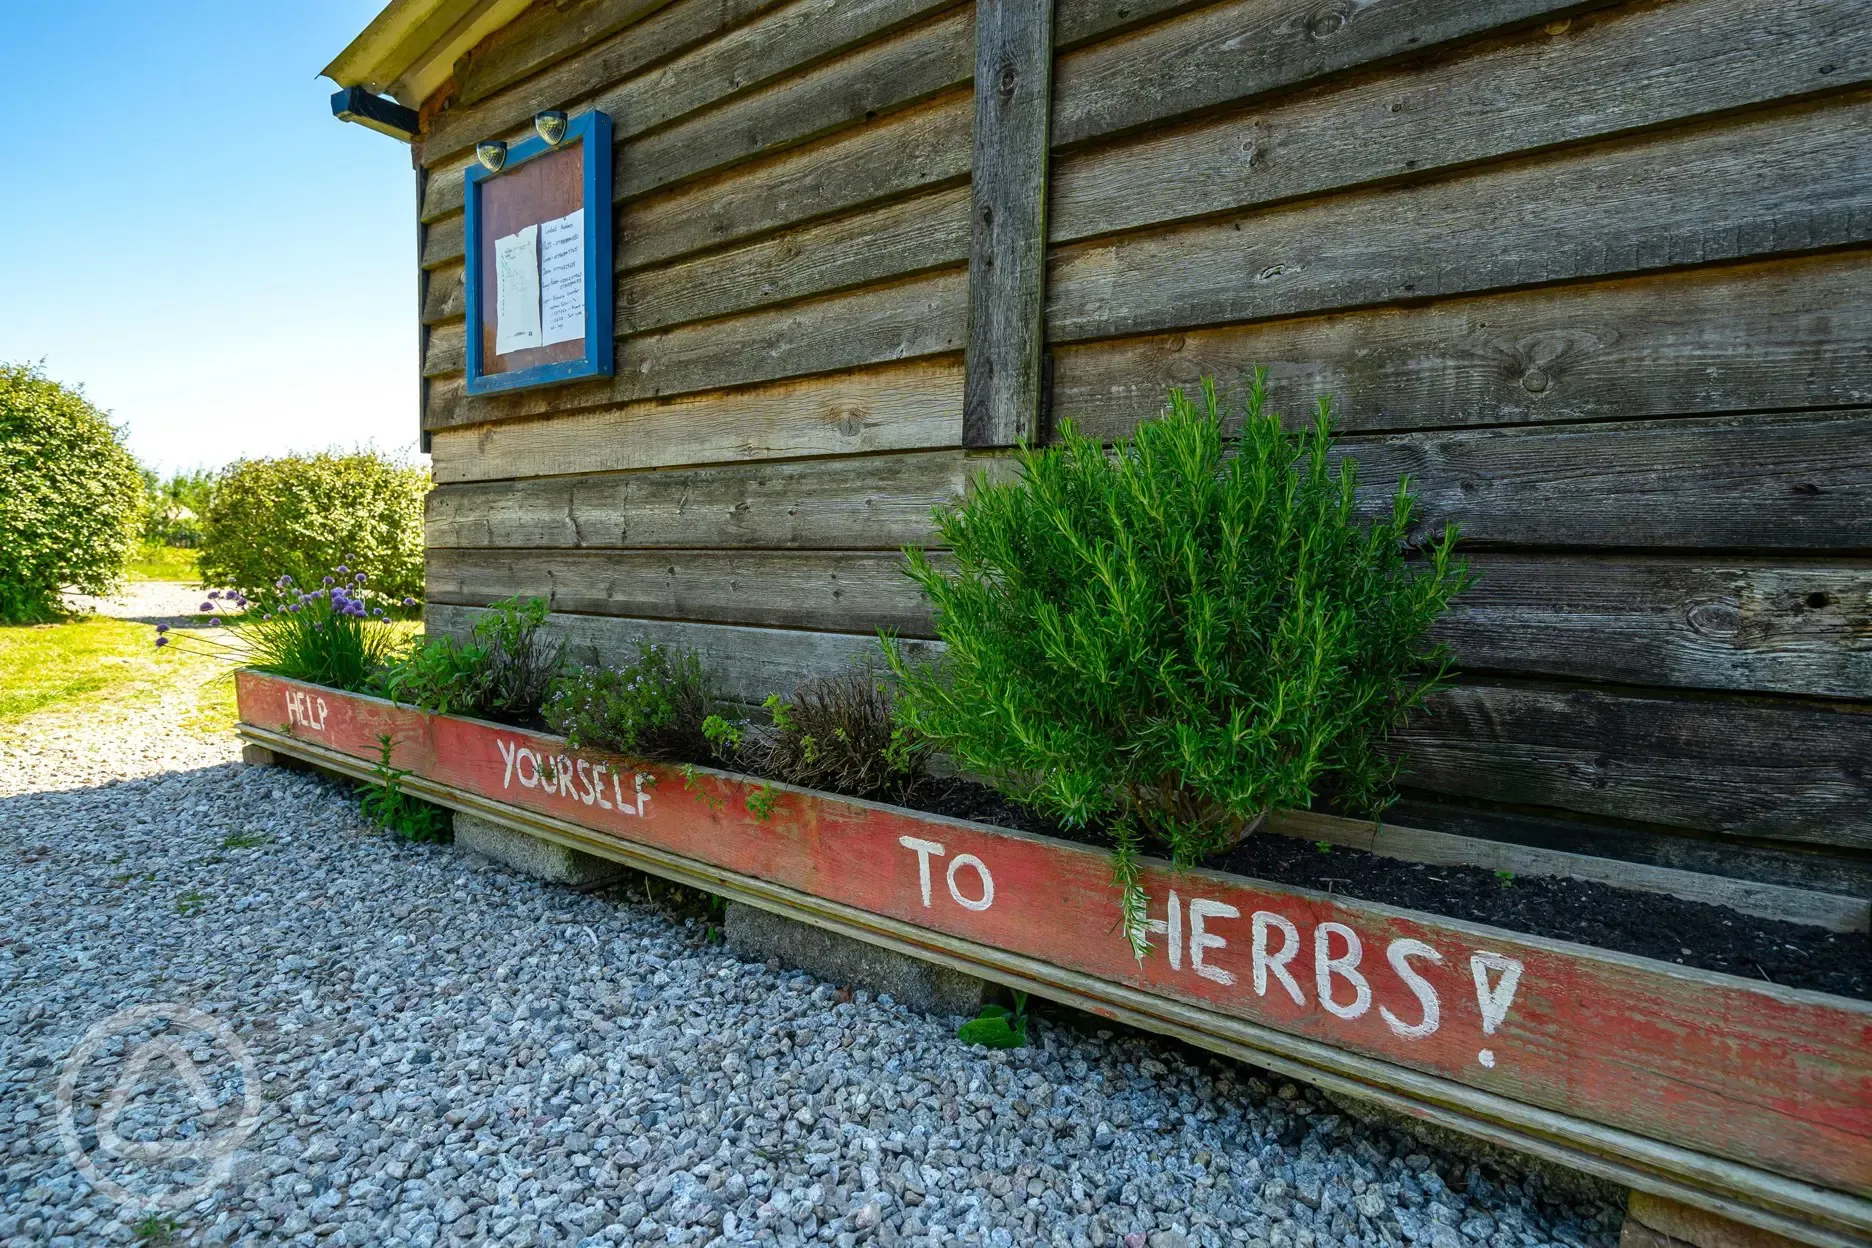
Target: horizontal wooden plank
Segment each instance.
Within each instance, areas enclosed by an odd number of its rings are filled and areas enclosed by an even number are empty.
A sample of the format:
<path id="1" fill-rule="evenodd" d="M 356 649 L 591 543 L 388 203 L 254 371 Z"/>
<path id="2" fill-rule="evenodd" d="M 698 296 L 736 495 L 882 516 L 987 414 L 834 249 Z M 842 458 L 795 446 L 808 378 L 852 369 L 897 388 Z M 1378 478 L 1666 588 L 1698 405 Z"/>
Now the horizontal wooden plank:
<path id="1" fill-rule="evenodd" d="M 947 270 L 902 282 L 619 340 L 614 377 L 584 384 L 500 395 L 443 399 L 432 393 L 427 416 L 429 429 L 536 415 L 858 368 L 868 365 L 960 352 L 966 333 L 966 270 Z M 459 326 L 443 326 L 431 331 L 431 368 L 463 345 Z"/>
<path id="2" fill-rule="evenodd" d="M 1521 877 L 1555 877 L 1584 880 L 1726 907 L 1741 913 L 1846 932 L 1865 931 L 1872 925 L 1872 903 L 1862 898 L 1495 841 L 1400 825 L 1388 818 L 1380 823 L 1308 811 L 1279 811 L 1270 817 L 1265 830 L 1279 835 L 1365 850 L 1382 857 L 1428 865 L 1478 867 Z"/>
<path id="3" fill-rule="evenodd" d="M 1556 808 L 1767 839 L 1872 849 L 1872 769 L 1867 768 L 1872 712 L 1788 703 L 1746 703 L 1720 699 L 1652 697 L 1600 690 L 1463 685 L 1434 698 L 1429 713 L 1394 738 L 1406 752 L 1409 784 L 1470 798 Z"/>
<path id="4" fill-rule="evenodd" d="M 465 224 L 463 215 L 458 212 L 453 216 L 436 221 L 423 229 L 419 264 L 424 269 L 435 269 L 451 263 L 460 263 L 464 255 Z"/>
<path id="5" fill-rule="evenodd" d="M 634 662 L 643 642 L 698 652 L 713 677 L 719 697 L 747 705 L 759 705 L 770 692 L 790 695 L 800 681 L 849 668 L 880 665 L 879 643 L 874 636 L 675 621 L 556 613 L 548 617 L 547 630 L 565 641 L 568 660 L 581 665 L 608 666 Z M 485 610 L 431 603 L 425 609 L 426 630 L 431 633 L 465 638 Z M 934 643 L 904 638 L 907 653 L 919 662 L 935 654 Z"/>
<path id="6" fill-rule="evenodd" d="M 1578 421 L 1872 404 L 1872 301 L 1864 297 L 1872 252 L 1850 251 L 1451 299 L 1420 306 L 1376 309 L 1060 347 L 1055 352 L 1054 412 L 1094 436 L 1112 440 L 1161 409 L 1168 386 L 1192 387 L 1205 375 L 1236 391 L 1255 365 L 1270 366 L 1277 409 L 1301 418 L 1321 395 L 1333 397 L 1335 427 L 1347 432 L 1490 424 Z"/>
<path id="7" fill-rule="evenodd" d="M 442 175 L 463 163 L 457 157 L 485 137 L 511 137 L 524 131 L 537 111 L 554 108 L 569 109 L 603 89 L 627 81 L 660 64 L 714 40 L 779 5 L 786 0 L 677 0 L 628 29 L 592 44 L 543 73 L 489 99 L 465 101 L 442 111 L 423 136 L 419 159 Z M 440 198 L 425 198 L 423 213 L 425 221 L 461 206 L 460 180 L 433 189 Z"/>
<path id="8" fill-rule="evenodd" d="M 962 497 L 972 477 L 990 465 L 955 450 L 902 455 L 847 457 L 803 462 L 735 463 L 716 467 L 437 486 L 426 498 L 426 547 L 539 548 L 668 548 L 857 549 L 889 550 L 933 540 L 932 508 Z"/>
<path id="9" fill-rule="evenodd" d="M 626 274 L 618 279 L 616 325 L 621 335 L 722 316 L 964 263 L 968 259 L 969 193 L 964 186 L 891 203 L 881 208 L 789 230 L 754 243 L 659 268 Z"/>
<path id="10" fill-rule="evenodd" d="M 453 72 L 455 108 L 473 103 L 609 37 L 637 23 L 669 4 L 670 0 L 562 0 L 551 5 L 535 5 L 463 57 Z"/>
<path id="11" fill-rule="evenodd" d="M 432 473 L 438 484 L 507 478 L 659 468 L 681 465 L 825 455 L 868 455 L 881 452 L 960 446 L 963 377 L 960 358 L 895 365 L 726 392 L 712 392 L 480 427 L 437 430 L 432 437 Z"/>
<path id="12" fill-rule="evenodd" d="M 1211 0 L 1055 0 L 1055 43 L 1057 48 L 1064 49 L 1110 35 L 1131 27 L 1166 18 L 1182 11 L 1200 6 Z"/>
<path id="13" fill-rule="evenodd" d="M 1872 567 L 1684 558 L 1477 554 L 1471 561 L 1480 581 L 1455 601 L 1435 633 L 1450 644 L 1464 672 L 1522 673 L 1668 687 L 1872 698 Z"/>
<path id="14" fill-rule="evenodd" d="M 952 93 L 815 143 L 631 202 L 620 210 L 623 227 L 616 254 L 619 268 L 630 269 L 667 261 L 704 248 L 725 245 L 770 231 L 966 180 L 969 174 L 972 113 L 967 93 Z"/>
<path id="15" fill-rule="evenodd" d="M 1048 333 L 1059 342 L 1331 310 L 1837 246 L 1872 241 L 1872 147 L 1859 138 L 1872 124 L 1872 96 L 1858 92 L 1828 101 L 1532 159 L 1424 185 L 1349 193 L 1275 209 L 1059 249 L 1049 279 Z"/>
<path id="16" fill-rule="evenodd" d="M 1340 450 L 1359 461 L 1362 495 L 1374 508 L 1384 504 L 1400 475 L 1409 475 L 1420 502 L 1420 534 L 1440 532 L 1446 522 L 1459 523 L 1467 541 L 1499 544 L 1622 548 L 1872 551 L 1872 412 L 1860 411 L 1431 432 L 1341 441 Z"/>
<path id="17" fill-rule="evenodd" d="M 735 38 L 705 47 L 651 75 L 625 84 L 594 100 L 594 106 L 618 119 L 642 118 L 649 126 L 625 120 L 615 163 L 614 197 L 623 200 L 875 119 L 967 83 L 972 76 L 972 7 L 941 15 L 817 65 L 829 28 L 837 29 L 854 0 L 800 0 L 747 29 L 748 43 Z M 820 20 L 797 28 L 773 49 L 782 56 L 805 56 L 814 66 L 753 90 L 731 95 L 744 65 L 750 71 L 764 64 L 767 51 L 755 37 L 768 22 L 778 22 L 808 8 Z M 460 207 L 461 177 L 445 166 L 425 193 L 424 217 L 436 220 Z M 888 29 L 916 13 L 944 7 L 950 0 L 859 0 Z M 711 94 L 730 95 L 716 106 L 691 112 L 682 102 Z M 853 27 L 867 35 L 878 33 L 865 26 Z"/>
<path id="18" fill-rule="evenodd" d="M 465 317 L 466 301 L 463 265 L 458 263 L 430 270 L 426 273 L 421 318 L 423 324 L 432 326 Z"/>
<path id="19" fill-rule="evenodd" d="M 1428 49 L 1580 6 L 1557 0 L 1378 0 L 1305 9 L 1289 0 L 1234 0 L 1208 6 L 1063 56 L 1057 68 L 1052 142 L 1061 147 L 1286 88 L 1331 74 Z"/>
<path id="20" fill-rule="evenodd" d="M 535 551 L 430 549 L 425 557 L 425 598 L 432 602 L 480 607 L 514 595 L 545 597 L 555 611 L 854 632 L 888 629 L 919 637 L 931 635 L 929 610 L 919 588 L 906 576 L 902 554 L 846 551 Z"/>
<path id="21" fill-rule="evenodd" d="M 1831 1186 L 1829 1245 L 1872 1224 L 1872 1206 L 1842 1193 L 1872 1191 L 1872 1118 L 1863 1094 L 1872 1060 L 1872 1004 L 1628 955 L 1147 858 L 1139 864 L 1139 883 L 1169 933 L 1183 930 L 1187 902 L 1191 941 L 1158 940 L 1139 955 L 1113 923 L 1109 853 L 1105 849 L 794 788 L 703 768 L 679 768 L 592 753 L 575 761 L 562 738 L 476 720 L 429 716 L 377 700 L 241 673 L 236 694 L 249 735 L 286 721 L 296 730 L 260 737 L 287 750 L 312 748 L 368 766 L 385 737 L 399 744 L 395 763 L 452 804 L 485 802 L 514 816 L 714 865 L 731 888 L 757 881 L 793 891 L 800 901 L 894 924 L 928 948 L 972 946 L 1023 958 L 1027 972 L 1073 972 L 1110 990 L 1183 1005 L 1190 1023 L 1220 1031 L 1229 1018 L 1345 1056 L 1362 1055 L 1490 1093 L 1504 1106 L 1538 1106 L 1670 1143 L 1637 1152 L 1653 1167 L 1735 1182 L 1721 1155 Z M 950 891 L 925 892 L 930 856 L 970 868 Z M 1574 1118 L 1541 1120 L 1541 1130 L 1569 1141 L 1609 1135 Z M 1280 976 L 1251 974 L 1251 944 L 1272 955 Z M 749 798 L 760 787 L 773 800 L 762 815 L 751 813 Z M 1251 927 L 1282 934 L 1278 942 L 1252 939 Z M 593 778 L 612 776 L 607 801 Z M 1685 1145 L 1715 1156 L 1684 1157 Z"/>
<path id="22" fill-rule="evenodd" d="M 1838 0 L 1789 0 L 1765 9 L 1753 0 L 1679 0 L 1630 5 L 1573 18 L 1558 35 L 1535 29 L 1400 72 L 1362 76 L 1351 83 L 1180 127 L 1154 129 L 1135 140 L 1083 150 L 1056 161 L 1049 233 L 1053 241 L 1069 241 L 1472 163 L 1866 82 L 1872 75 L 1872 49 L 1862 37 L 1862 14 Z"/>

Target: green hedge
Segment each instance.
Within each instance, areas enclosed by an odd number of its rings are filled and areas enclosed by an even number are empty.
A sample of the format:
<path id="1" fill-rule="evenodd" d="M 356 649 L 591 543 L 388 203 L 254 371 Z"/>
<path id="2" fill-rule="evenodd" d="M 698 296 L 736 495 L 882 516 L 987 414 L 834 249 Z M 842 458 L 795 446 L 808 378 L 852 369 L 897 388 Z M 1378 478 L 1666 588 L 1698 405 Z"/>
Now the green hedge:
<path id="1" fill-rule="evenodd" d="M 144 515 L 143 483 L 137 464 L 122 444 L 120 431 L 78 392 L 48 379 L 38 367 L 0 364 L 0 622 L 18 622 L 48 618 L 57 613 L 59 591 L 66 586 L 87 593 L 108 593 L 120 580 Z"/>
<path id="2" fill-rule="evenodd" d="M 340 563 L 369 574 L 371 588 L 396 600 L 422 594 L 423 500 L 430 484 L 427 469 L 401 464 L 374 451 L 237 461 L 220 473 L 201 519 L 201 573 L 205 583 L 235 589 L 265 605 L 279 597 L 274 584 L 285 574 L 301 587 L 314 587 Z"/>

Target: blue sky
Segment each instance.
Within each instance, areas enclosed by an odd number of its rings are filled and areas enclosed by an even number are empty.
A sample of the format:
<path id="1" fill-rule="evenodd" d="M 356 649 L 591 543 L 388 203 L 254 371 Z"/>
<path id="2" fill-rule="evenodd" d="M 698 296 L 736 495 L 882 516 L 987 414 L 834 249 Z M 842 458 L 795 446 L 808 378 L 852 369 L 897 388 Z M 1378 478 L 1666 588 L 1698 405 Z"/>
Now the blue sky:
<path id="1" fill-rule="evenodd" d="M 331 83 L 315 75 L 374 15 L 382 0 L 326 0 L 289 4 L 199 0 L 81 3 L 0 0 L 0 24 L 6 29 L 6 82 L 16 124 L 0 174 L 0 362 L 43 360 L 49 376 L 75 384 L 123 426 L 138 458 L 158 469 L 219 465 L 237 457 L 368 444 L 413 455 L 417 415 L 413 181 L 407 145 L 329 115 Z"/>

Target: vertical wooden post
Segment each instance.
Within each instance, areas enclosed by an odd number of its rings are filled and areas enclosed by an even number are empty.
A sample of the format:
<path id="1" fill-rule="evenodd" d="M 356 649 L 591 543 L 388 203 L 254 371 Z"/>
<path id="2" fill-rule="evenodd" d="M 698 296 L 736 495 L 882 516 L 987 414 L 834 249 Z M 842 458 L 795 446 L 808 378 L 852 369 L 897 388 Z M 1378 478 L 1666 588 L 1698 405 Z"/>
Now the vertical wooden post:
<path id="1" fill-rule="evenodd" d="M 1004 447 L 1046 436 L 1039 424 L 1043 376 L 1047 177 L 1050 124 L 1053 0 L 977 0 L 970 303 L 963 441 L 965 447 Z"/>

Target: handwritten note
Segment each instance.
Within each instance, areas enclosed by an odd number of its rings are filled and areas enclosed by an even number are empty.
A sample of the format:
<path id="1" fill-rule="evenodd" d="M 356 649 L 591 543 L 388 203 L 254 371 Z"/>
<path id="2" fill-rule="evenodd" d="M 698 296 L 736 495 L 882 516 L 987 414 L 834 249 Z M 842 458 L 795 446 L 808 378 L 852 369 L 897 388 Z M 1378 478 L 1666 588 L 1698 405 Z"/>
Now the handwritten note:
<path id="1" fill-rule="evenodd" d="M 545 222 L 540 228 L 540 289 L 543 326 L 541 346 L 580 339 L 585 336 L 584 220 L 582 207 L 565 216 Z"/>
<path id="2" fill-rule="evenodd" d="M 541 345 L 541 302 L 538 240 L 540 226 L 528 226 L 515 233 L 496 239 L 495 246 L 496 309 L 495 352 L 501 354 Z"/>

